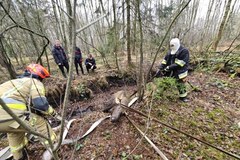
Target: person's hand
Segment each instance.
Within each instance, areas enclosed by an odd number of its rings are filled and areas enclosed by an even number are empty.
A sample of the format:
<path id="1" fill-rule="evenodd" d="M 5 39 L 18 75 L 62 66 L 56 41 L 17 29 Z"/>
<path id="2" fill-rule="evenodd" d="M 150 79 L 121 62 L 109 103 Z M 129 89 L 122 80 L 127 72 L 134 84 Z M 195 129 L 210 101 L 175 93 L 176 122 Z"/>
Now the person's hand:
<path id="1" fill-rule="evenodd" d="M 57 112 L 52 108 L 53 107 L 49 105 L 49 107 L 47 111 L 47 114 L 53 117 L 54 117 L 58 116 Z"/>
<path id="2" fill-rule="evenodd" d="M 163 70 L 164 72 L 164 67 L 162 65 L 157 69 L 162 72 Z"/>
<path id="3" fill-rule="evenodd" d="M 170 70 L 169 66 L 167 66 L 164 70 L 165 72 L 169 72 Z"/>
<path id="4" fill-rule="evenodd" d="M 92 70 L 94 66 L 91 66 L 91 68 Z"/>
<path id="5" fill-rule="evenodd" d="M 92 66 L 92 63 L 88 63 L 88 64 Z"/>
<path id="6" fill-rule="evenodd" d="M 164 77 L 165 76 L 167 72 L 163 69 L 158 69 L 155 75 L 154 76 L 154 77 L 159 78 L 160 77 Z"/>
<path id="7" fill-rule="evenodd" d="M 58 65 L 61 65 L 61 63 L 58 63 Z"/>
<path id="8" fill-rule="evenodd" d="M 162 70 L 158 69 L 155 74 L 154 77 L 160 77 L 161 73 L 161 71 Z"/>

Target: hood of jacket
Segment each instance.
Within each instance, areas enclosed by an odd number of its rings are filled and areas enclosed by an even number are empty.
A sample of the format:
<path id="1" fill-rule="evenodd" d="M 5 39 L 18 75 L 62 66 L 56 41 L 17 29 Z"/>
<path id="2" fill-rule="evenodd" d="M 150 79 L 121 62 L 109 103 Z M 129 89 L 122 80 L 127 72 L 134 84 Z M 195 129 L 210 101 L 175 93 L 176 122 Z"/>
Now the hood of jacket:
<path id="1" fill-rule="evenodd" d="M 180 40 L 178 38 L 174 38 L 170 41 L 170 45 L 171 53 L 172 55 L 176 54 L 176 53 L 180 47 Z"/>

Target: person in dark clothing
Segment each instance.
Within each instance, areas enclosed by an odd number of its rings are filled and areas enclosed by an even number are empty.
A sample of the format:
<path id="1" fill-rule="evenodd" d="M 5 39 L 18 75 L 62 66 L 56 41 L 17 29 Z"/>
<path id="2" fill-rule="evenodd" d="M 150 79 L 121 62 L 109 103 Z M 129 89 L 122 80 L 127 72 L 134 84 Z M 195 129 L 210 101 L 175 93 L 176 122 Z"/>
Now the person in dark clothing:
<path id="1" fill-rule="evenodd" d="M 180 40 L 177 38 L 175 38 L 170 41 L 170 49 L 169 51 L 164 58 L 160 65 L 157 75 L 161 73 L 164 73 L 164 76 L 172 77 L 176 79 L 177 81 L 177 86 L 179 93 L 179 97 L 183 102 L 187 102 L 189 100 L 185 97 L 187 97 L 187 93 L 185 83 L 185 78 L 187 77 L 188 73 L 189 56 L 189 52 L 187 48 L 185 48 L 181 45 L 180 44 Z"/>
<path id="2" fill-rule="evenodd" d="M 61 44 L 59 40 L 57 40 L 56 39 L 55 44 L 52 50 L 53 58 L 54 56 L 55 61 L 62 73 L 65 78 L 68 76 L 65 74 L 64 67 L 67 69 L 67 74 L 69 71 L 69 66 L 68 59 L 67 55 L 64 50 L 61 46 Z"/>
<path id="3" fill-rule="evenodd" d="M 81 69 L 82 74 L 84 75 L 84 73 L 82 65 L 82 54 L 80 48 L 76 47 L 75 50 L 75 58 L 74 62 L 76 69 L 77 75 L 79 75 L 78 66 L 79 65 Z"/>
<path id="4" fill-rule="evenodd" d="M 96 64 L 95 60 L 91 54 L 89 54 L 87 59 L 85 61 L 86 68 L 88 73 L 89 73 L 89 69 L 93 71 L 94 73 L 94 71 L 97 67 L 96 68 Z"/>

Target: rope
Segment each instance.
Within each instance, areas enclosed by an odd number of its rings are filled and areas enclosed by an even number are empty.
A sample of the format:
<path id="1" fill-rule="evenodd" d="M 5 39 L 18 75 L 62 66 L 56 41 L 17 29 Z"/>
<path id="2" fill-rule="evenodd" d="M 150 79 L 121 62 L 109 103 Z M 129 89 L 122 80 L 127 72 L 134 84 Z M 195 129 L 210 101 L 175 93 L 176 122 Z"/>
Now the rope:
<path id="1" fill-rule="evenodd" d="M 150 118 L 150 119 L 154 121 L 171 129 L 175 131 L 183 134 L 202 143 L 215 149 L 232 157 L 238 159 L 240 159 L 240 156 L 229 152 L 223 149 L 213 145 L 208 142 L 205 141 L 191 135 L 185 132 L 171 126 L 163 122 L 162 122 L 155 118 Z M 123 106 L 124 108 L 130 110 L 128 111 L 134 112 L 146 118 L 149 118 L 147 115 L 139 111 L 134 109 L 122 104 L 122 108 Z"/>
<path id="2" fill-rule="evenodd" d="M 154 149 L 160 156 L 163 160 L 168 160 L 168 159 L 158 147 L 144 134 L 134 123 L 129 117 L 125 114 L 126 117 L 129 121 L 141 134 L 150 144 Z"/>

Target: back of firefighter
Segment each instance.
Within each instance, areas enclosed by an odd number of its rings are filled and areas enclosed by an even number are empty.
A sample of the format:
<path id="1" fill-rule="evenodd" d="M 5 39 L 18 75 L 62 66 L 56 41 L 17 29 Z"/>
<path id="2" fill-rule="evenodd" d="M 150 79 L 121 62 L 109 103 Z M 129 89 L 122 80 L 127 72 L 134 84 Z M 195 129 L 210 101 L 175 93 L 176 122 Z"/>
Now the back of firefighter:
<path id="1" fill-rule="evenodd" d="M 49 106 L 48 102 L 45 96 L 45 92 L 43 84 L 41 80 L 50 76 L 48 72 L 45 68 L 40 65 L 36 64 L 32 64 L 27 67 L 24 75 L 20 78 L 8 81 L 0 85 L 0 97 L 11 110 L 23 121 L 31 128 L 40 133 L 46 136 L 50 134 L 52 140 L 56 140 L 56 136 L 48 123 L 43 117 L 44 114 L 54 115 L 56 113 L 51 106 Z M 21 159 L 26 159 L 26 152 L 24 148 L 27 143 L 26 130 L 21 126 L 0 106 L 0 132 L 7 133 L 7 136 L 10 148 L 13 155 L 14 159 L 18 160 Z M 47 145 L 48 141 L 41 139 L 43 143 Z M 31 107 L 27 104 L 32 103 Z"/>
<path id="2" fill-rule="evenodd" d="M 179 97 L 183 102 L 187 102 L 188 101 L 187 97 L 187 93 L 185 83 L 185 78 L 186 78 L 188 74 L 189 54 L 189 53 L 188 49 L 184 47 L 180 44 L 180 40 L 177 38 L 175 38 L 170 41 L 170 49 L 168 53 L 166 55 L 161 63 L 160 68 L 159 66 L 159 71 L 161 71 L 165 73 L 165 76 L 172 77 L 177 79 L 177 86 L 179 93 Z"/>

